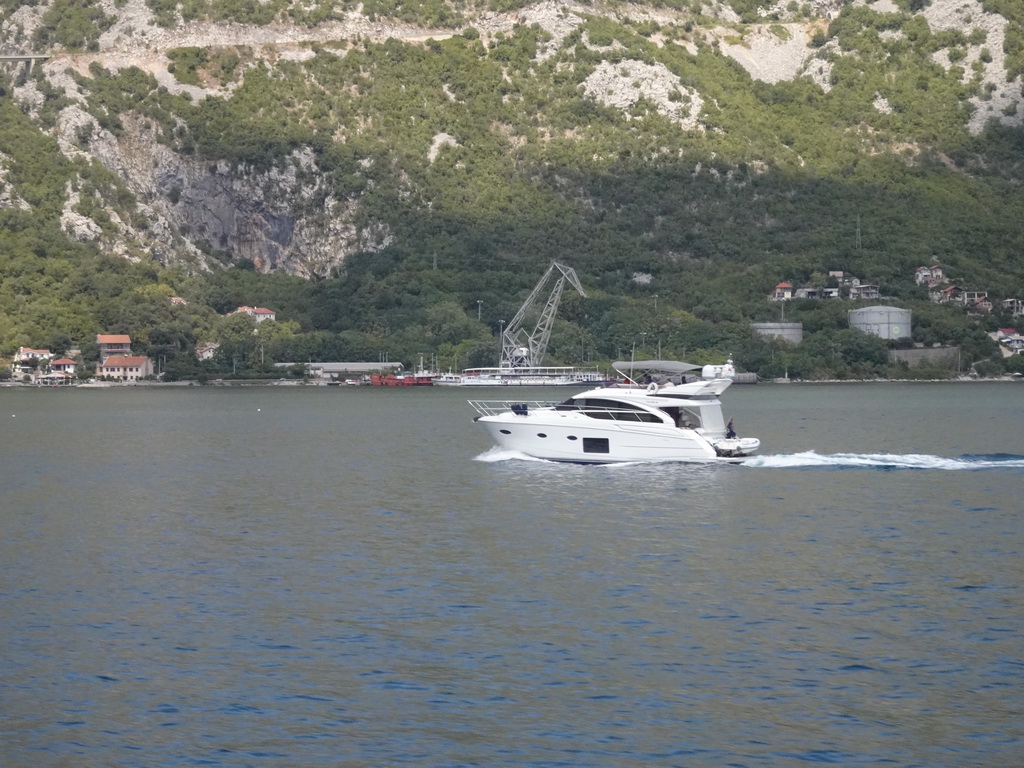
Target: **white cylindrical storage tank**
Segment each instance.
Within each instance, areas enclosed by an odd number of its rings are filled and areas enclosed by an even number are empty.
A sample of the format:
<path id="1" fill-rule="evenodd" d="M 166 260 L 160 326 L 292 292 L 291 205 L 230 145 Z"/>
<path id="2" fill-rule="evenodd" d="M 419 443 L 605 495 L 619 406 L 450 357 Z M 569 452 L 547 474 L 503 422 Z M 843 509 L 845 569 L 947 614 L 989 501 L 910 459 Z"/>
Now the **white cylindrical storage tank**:
<path id="1" fill-rule="evenodd" d="M 795 344 L 801 344 L 803 334 L 802 323 L 768 322 L 764 323 L 752 323 L 751 326 L 757 333 L 764 336 L 780 338 Z"/>
<path id="2" fill-rule="evenodd" d="M 872 306 L 849 311 L 849 324 L 851 328 L 856 328 L 866 333 L 872 334 L 884 339 L 895 339 L 911 337 L 911 310 L 888 306 Z"/>

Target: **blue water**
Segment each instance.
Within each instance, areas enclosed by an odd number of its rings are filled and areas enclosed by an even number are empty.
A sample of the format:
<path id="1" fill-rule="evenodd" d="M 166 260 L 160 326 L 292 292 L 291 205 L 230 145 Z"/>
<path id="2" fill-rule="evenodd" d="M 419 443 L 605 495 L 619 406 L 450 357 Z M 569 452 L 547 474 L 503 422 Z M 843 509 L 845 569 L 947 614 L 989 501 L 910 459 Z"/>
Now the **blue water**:
<path id="1" fill-rule="evenodd" d="M 1024 694 L 1021 502 L 1024 474 L 1021 386 L 976 384 L 732 388 L 725 397 L 741 431 L 762 438 L 764 454 L 740 466 L 642 465 L 587 467 L 532 461 L 493 450 L 459 391 L 343 389 L 0 391 L 0 563 L 0 719 L 0 764 L 7 766 L 784 766 L 817 763 L 851 766 L 1008 766 L 1022 763 Z"/>

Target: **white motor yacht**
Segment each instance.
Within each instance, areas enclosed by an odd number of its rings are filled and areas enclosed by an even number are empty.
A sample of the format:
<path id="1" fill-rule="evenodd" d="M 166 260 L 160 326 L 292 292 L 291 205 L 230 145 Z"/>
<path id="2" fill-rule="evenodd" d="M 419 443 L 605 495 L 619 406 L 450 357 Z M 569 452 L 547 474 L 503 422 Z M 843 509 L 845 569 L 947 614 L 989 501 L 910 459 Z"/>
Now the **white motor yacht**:
<path id="1" fill-rule="evenodd" d="M 606 463 L 661 461 L 708 462 L 738 462 L 756 452 L 760 446 L 758 438 L 738 436 L 723 416 L 720 396 L 733 382 L 728 378 L 688 382 L 680 375 L 678 382 L 668 379 L 643 384 L 626 377 L 626 383 L 584 391 L 556 404 L 552 403 L 469 400 L 479 415 L 475 419 L 500 447 L 536 458 L 562 462 Z M 699 367 L 681 363 L 661 363 L 677 374 Z"/>

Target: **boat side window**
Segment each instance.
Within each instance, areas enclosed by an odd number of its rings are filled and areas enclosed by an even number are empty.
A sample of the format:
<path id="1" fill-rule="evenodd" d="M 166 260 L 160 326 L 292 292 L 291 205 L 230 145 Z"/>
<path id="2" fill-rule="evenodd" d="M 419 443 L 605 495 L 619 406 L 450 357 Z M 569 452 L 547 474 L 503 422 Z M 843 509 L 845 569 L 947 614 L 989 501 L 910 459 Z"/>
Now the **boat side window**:
<path id="1" fill-rule="evenodd" d="M 570 411 L 579 410 L 580 406 L 572 397 L 554 406 L 556 411 Z"/>
<path id="2" fill-rule="evenodd" d="M 607 420 L 613 420 L 635 422 L 660 423 L 660 419 L 654 414 L 641 409 L 631 407 L 627 404 L 616 401 L 596 398 L 577 400 L 577 404 L 583 407 L 586 415 L 591 418 Z"/>
<path id="3" fill-rule="evenodd" d="M 620 407 L 618 402 L 593 398 L 577 400 L 577 404 L 583 409 L 585 415 L 591 418 L 605 420 L 612 420 L 616 418 L 614 410 Z"/>

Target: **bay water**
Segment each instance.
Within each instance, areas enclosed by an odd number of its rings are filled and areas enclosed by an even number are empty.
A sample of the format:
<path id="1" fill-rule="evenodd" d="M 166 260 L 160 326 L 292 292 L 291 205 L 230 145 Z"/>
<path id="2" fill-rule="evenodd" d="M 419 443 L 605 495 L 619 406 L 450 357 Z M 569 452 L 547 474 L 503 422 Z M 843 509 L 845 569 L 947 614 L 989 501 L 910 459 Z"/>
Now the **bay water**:
<path id="1" fill-rule="evenodd" d="M 784 766 L 820 763 L 850 766 L 1007 766 L 1024 764 L 1024 384 L 987 382 L 734 386 L 722 397 L 739 433 L 761 438 L 762 455 L 736 467 L 677 464 L 586 466 L 552 464 L 501 452 L 474 423 L 466 398 L 563 399 L 570 391 L 343 387 L 124 387 L 64 390 L 0 388 L 0 766 L 150 767 L 179 766 Z"/>

